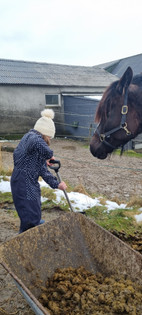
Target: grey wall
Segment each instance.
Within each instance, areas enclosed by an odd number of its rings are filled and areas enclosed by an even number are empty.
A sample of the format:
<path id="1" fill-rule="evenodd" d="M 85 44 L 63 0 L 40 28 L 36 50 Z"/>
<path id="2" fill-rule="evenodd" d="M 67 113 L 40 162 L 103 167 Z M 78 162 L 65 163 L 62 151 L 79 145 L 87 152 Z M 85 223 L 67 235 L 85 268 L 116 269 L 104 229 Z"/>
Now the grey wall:
<path id="1" fill-rule="evenodd" d="M 21 86 L 0 86 L 0 134 L 16 133 L 24 133 L 34 126 L 36 120 L 40 117 L 40 113 L 45 107 L 45 94 L 50 93 L 58 93 L 60 92 L 58 88 L 39 87 Z M 56 107 L 56 106 L 52 108 L 57 112 L 62 110 L 60 106 Z M 61 115 L 55 119 L 60 119 Z"/>
<path id="2" fill-rule="evenodd" d="M 91 93 L 96 94 L 100 94 L 100 90 L 105 90 L 102 87 L 97 89 L 96 86 L 94 89 L 89 87 L 58 87 L 54 86 L 52 87 L 44 86 L 6 85 L 0 85 L 0 135 L 11 134 L 23 134 L 33 127 L 36 121 L 40 117 L 40 113 L 45 107 L 45 94 L 59 94 L 70 93 L 74 94 L 78 93 L 87 94 Z M 66 127 L 62 124 L 64 124 L 64 101 L 62 97 L 61 106 L 54 106 L 52 107 L 55 112 L 55 124 L 57 121 L 56 130 L 56 134 L 66 134 Z M 80 113 L 82 110 L 80 106 Z"/>

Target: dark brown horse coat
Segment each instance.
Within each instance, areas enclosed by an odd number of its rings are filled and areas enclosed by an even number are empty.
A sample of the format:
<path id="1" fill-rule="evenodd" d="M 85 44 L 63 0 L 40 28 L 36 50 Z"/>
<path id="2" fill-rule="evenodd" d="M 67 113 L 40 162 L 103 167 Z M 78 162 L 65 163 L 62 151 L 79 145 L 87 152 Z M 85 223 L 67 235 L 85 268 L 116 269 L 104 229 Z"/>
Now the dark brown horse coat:
<path id="1" fill-rule="evenodd" d="M 90 150 L 93 156 L 102 159 L 106 159 L 107 155 L 117 148 L 125 145 L 129 141 L 134 138 L 140 133 L 142 132 L 142 74 L 133 77 L 132 69 L 129 66 L 119 81 L 114 82 L 106 89 L 100 102 L 97 109 L 95 120 L 98 124 L 90 143 Z"/>

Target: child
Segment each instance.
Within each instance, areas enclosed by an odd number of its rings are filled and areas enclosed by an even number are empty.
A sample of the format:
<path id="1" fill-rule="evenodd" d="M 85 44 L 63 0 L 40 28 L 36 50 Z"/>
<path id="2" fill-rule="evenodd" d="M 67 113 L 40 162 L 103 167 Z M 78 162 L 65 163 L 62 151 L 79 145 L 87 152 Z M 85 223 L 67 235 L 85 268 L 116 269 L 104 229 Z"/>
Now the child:
<path id="1" fill-rule="evenodd" d="M 13 172 L 11 178 L 11 187 L 13 198 L 14 204 L 20 219 L 20 229 L 19 234 L 27 230 L 44 222 L 41 218 L 41 197 L 40 186 L 38 182 L 39 175 L 55 190 L 57 188 L 63 190 L 67 188 L 64 182 L 59 183 L 56 177 L 51 174 L 48 169 L 46 165 L 50 165 L 50 159 L 54 159 L 53 152 L 49 147 L 50 143 L 50 139 L 54 137 L 55 133 L 55 126 L 53 121 L 54 113 L 52 109 L 46 109 L 41 112 L 41 118 L 39 118 L 35 124 L 34 129 L 31 129 L 28 133 L 24 135 L 20 142 L 14 151 L 14 167 Z"/>

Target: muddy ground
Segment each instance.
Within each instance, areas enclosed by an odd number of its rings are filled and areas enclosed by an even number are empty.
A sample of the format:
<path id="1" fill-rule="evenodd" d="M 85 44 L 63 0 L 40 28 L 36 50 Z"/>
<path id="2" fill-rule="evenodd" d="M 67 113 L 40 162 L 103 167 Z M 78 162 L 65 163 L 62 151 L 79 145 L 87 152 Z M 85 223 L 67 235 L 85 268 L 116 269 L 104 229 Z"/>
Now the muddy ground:
<path id="1" fill-rule="evenodd" d="M 51 148 L 53 149 L 55 158 L 60 159 L 61 165 L 60 174 L 63 180 L 69 183 L 70 185 L 75 186 L 82 184 L 88 192 L 107 196 L 109 199 L 116 198 L 122 201 L 126 202 L 136 195 L 141 196 L 142 176 L 142 160 L 137 158 L 133 158 L 122 156 L 112 156 L 102 162 L 94 158 L 90 153 L 86 143 L 73 141 L 74 140 L 57 139 L 52 140 Z M 9 314 L 30 315 L 34 314 L 29 307 L 24 299 L 18 291 L 17 288 L 5 270 L 0 266 L 0 315 Z M 13 212 L 8 211 L 15 206 L 6 206 L 0 210 L 0 219 L 1 223 L 0 234 L 0 244 L 17 235 L 19 226 L 19 219 L 13 216 Z M 1 160 L 3 168 L 12 168 L 13 166 L 12 152 L 1 151 Z M 58 216 L 63 215 L 62 211 L 53 208 L 53 211 L 43 211 L 43 218 L 47 221 L 54 219 Z M 2 143 L 3 151 L 5 146 L 14 147 L 18 143 Z"/>
<path id="2" fill-rule="evenodd" d="M 62 179 L 66 181 L 70 184 L 74 186 L 80 184 L 80 181 L 84 185 L 85 189 L 92 193 L 96 193 L 107 196 L 108 198 L 112 198 L 117 197 L 122 201 L 127 201 L 134 195 L 141 195 L 142 179 L 142 159 L 127 157 L 123 156 L 113 155 L 104 160 L 99 160 L 93 157 L 90 152 L 87 143 L 70 140 L 63 139 L 53 139 L 51 144 L 51 148 L 53 149 L 55 158 L 60 159 L 61 163 L 61 167 L 60 172 Z M 9 153 L 2 151 L 2 164 L 4 168 L 12 168 L 13 166 L 12 153 Z M 17 144 L 6 143 L 1 146 L 4 147 L 9 147 L 14 146 Z"/>

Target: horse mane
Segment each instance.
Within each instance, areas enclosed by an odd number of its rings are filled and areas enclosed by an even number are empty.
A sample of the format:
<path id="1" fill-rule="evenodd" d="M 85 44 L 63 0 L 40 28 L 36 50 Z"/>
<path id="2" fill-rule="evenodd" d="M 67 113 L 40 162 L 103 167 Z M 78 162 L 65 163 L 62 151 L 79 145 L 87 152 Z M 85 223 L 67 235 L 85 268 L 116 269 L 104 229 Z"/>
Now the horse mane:
<path id="1" fill-rule="evenodd" d="M 104 119 L 104 121 L 106 120 L 108 111 L 111 107 L 111 102 L 112 98 L 116 96 L 116 86 L 119 81 L 120 80 L 116 81 L 111 84 L 108 87 L 104 93 L 102 98 L 99 103 L 96 111 L 95 120 L 96 123 L 99 123 L 101 119 Z M 142 87 L 142 73 L 139 74 L 134 76 L 131 83 L 140 87 Z"/>
<path id="2" fill-rule="evenodd" d="M 114 82 L 108 87 L 104 93 L 102 98 L 99 103 L 96 111 L 95 120 L 96 124 L 97 122 L 98 124 L 102 117 L 103 118 L 105 119 L 107 116 L 108 109 L 110 108 L 111 104 L 110 105 L 110 100 L 111 98 L 114 94 L 115 89 L 118 82 L 119 81 L 116 81 Z"/>
<path id="3" fill-rule="evenodd" d="M 139 74 L 134 76 L 132 82 L 132 84 L 140 86 L 142 85 L 142 73 Z"/>

